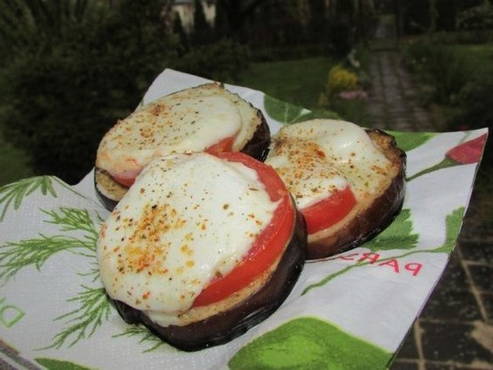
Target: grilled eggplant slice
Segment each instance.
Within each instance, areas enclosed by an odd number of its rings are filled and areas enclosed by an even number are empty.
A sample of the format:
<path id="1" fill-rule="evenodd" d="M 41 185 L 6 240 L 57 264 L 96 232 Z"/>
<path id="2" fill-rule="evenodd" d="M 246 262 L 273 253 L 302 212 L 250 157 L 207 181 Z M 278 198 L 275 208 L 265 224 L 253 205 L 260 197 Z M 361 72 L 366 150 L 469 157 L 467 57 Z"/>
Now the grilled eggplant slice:
<path id="1" fill-rule="evenodd" d="M 376 235 L 388 226 L 401 209 L 405 193 L 405 176 L 406 154 L 397 147 L 393 137 L 380 130 L 365 130 L 349 122 L 330 120 L 312 120 L 284 127 L 273 139 L 272 147 L 266 162 L 276 169 L 295 198 L 298 207 L 305 217 L 308 231 L 308 259 L 324 258 L 360 245 Z"/>
<path id="2" fill-rule="evenodd" d="M 99 146 L 96 160 L 94 181 L 97 195 L 104 205 L 111 211 L 131 184 L 116 180 L 112 173 L 130 173 L 133 178 L 148 161 L 157 156 L 174 153 L 202 151 L 206 149 L 193 143 L 197 141 L 206 140 L 205 137 L 218 131 L 217 121 L 222 117 L 225 122 L 230 118 L 238 119 L 239 127 L 230 146 L 217 149 L 221 151 L 239 151 L 247 154 L 259 160 L 264 160 L 270 143 L 270 130 L 262 112 L 236 94 L 231 93 L 220 84 L 209 83 L 173 93 L 141 107 L 135 112 L 124 120 L 117 123 L 103 138 Z M 166 147 L 158 148 L 156 137 L 160 137 L 160 131 L 154 127 L 155 123 L 160 120 L 156 126 L 161 125 L 163 120 L 166 125 L 171 125 L 175 127 L 171 133 L 167 133 L 167 140 L 178 132 L 183 125 L 190 127 L 188 135 L 182 136 L 182 139 L 193 142 L 192 145 L 174 142 L 175 147 L 170 149 L 168 154 Z M 126 138 L 127 127 L 142 128 L 137 133 L 137 139 Z M 216 123 L 207 127 L 206 120 L 212 118 Z M 200 129 L 195 129 L 201 122 L 205 122 Z M 116 140 L 124 141 L 120 145 Z M 113 153 L 119 151 L 118 156 Z M 192 115 L 197 112 L 197 117 Z"/>
<path id="3" fill-rule="evenodd" d="M 155 335 L 179 349 L 186 351 L 194 351 L 226 343 L 239 336 L 271 315 L 284 301 L 290 293 L 302 270 L 306 256 L 306 227 L 302 215 L 297 211 L 296 225 L 293 231 L 292 237 L 282 257 L 274 269 L 260 279 L 263 283 L 259 290 L 227 309 L 184 326 L 174 326 L 162 327 L 155 323 L 143 312 L 135 309 L 120 301 L 113 301 L 122 318 L 129 324 L 142 324 L 149 328 Z M 223 303 L 219 302 L 215 305 L 219 310 Z M 211 306 L 210 311 L 215 312 L 215 308 Z M 258 284 L 254 283 L 252 287 Z"/>
<path id="4" fill-rule="evenodd" d="M 97 250 L 101 277 L 106 290 L 124 320 L 130 323 L 142 323 L 164 340 L 183 350 L 195 350 L 226 342 L 239 335 L 271 314 L 285 299 L 293 287 L 302 269 L 306 255 L 307 232 L 303 217 L 297 212 L 294 201 L 280 178 L 271 167 L 242 153 L 230 152 L 212 155 L 205 153 L 181 154 L 157 158 L 146 167 L 101 227 Z"/>

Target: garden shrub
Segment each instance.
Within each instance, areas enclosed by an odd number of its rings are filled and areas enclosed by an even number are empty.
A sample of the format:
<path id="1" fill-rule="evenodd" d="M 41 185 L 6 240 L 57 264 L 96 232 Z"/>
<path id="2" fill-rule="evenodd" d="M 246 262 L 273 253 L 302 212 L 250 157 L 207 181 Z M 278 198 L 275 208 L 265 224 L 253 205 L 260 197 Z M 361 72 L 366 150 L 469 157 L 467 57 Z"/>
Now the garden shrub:
<path id="1" fill-rule="evenodd" d="M 178 52 L 183 53 L 184 49 L 177 44 L 178 36 L 168 33 L 161 18 L 162 0 L 143 1 L 121 0 L 118 5 L 94 21 L 65 23 L 63 34 L 51 38 L 43 36 L 43 42 L 33 43 L 21 49 L 10 50 L 10 57 L 0 70 L 0 127 L 10 141 L 30 153 L 35 173 L 55 175 L 70 183 L 78 182 L 93 166 L 98 145 L 102 136 L 117 120 L 125 117 L 135 108 L 153 79 L 167 66 L 218 80 L 234 77 L 247 65 L 247 51 L 231 41 L 223 41 L 203 47 L 198 47 L 178 58 Z"/>
<path id="2" fill-rule="evenodd" d="M 484 75 L 469 82 L 462 88 L 457 98 L 457 103 L 459 106 L 461 112 L 451 121 L 451 128 L 456 129 L 459 127 L 468 128 L 493 127 L 493 93 L 493 76 L 489 75 Z"/>
<path id="3" fill-rule="evenodd" d="M 458 94 L 462 88 L 470 80 L 470 75 L 467 64 L 464 57 L 456 53 L 451 49 L 444 46 L 435 46 L 431 50 L 427 64 L 428 74 L 433 83 L 435 90 L 434 94 L 437 102 L 445 104 L 453 103 Z"/>
<path id="4" fill-rule="evenodd" d="M 469 30 L 480 30 L 489 29 L 493 28 L 493 6 L 489 0 L 483 0 L 481 4 L 466 9 L 459 13 L 458 19 L 457 21 L 459 28 Z"/>
<path id="5" fill-rule="evenodd" d="M 179 60 L 175 67 L 181 71 L 220 81 L 231 80 L 237 80 L 239 73 L 248 66 L 249 61 L 248 50 L 247 48 L 231 40 L 222 40 L 215 43 L 204 46 L 198 46 L 192 49 Z"/>
<path id="6" fill-rule="evenodd" d="M 405 52 L 405 61 L 408 67 L 414 72 L 418 73 L 424 82 L 432 86 L 433 90 L 432 98 L 436 103 L 447 104 L 452 103 L 462 88 L 470 79 L 470 73 L 468 65 L 463 55 L 456 53 L 453 49 L 446 46 L 434 44 L 429 40 L 425 39 L 408 45 Z"/>
<path id="7" fill-rule="evenodd" d="M 340 65 L 336 65 L 330 69 L 328 76 L 327 89 L 328 89 L 329 97 L 342 91 L 353 90 L 358 87 L 358 78 L 356 74 L 346 69 Z"/>
<path id="8" fill-rule="evenodd" d="M 12 52 L 9 63 L 0 70 L 0 92 L 2 99 L 0 122 L 8 140 L 24 148 L 31 154 L 33 167 L 36 173 L 54 174 L 71 183 L 77 182 L 93 166 L 97 146 L 104 132 L 115 123 L 116 119 L 123 117 L 136 107 L 145 90 L 154 77 L 174 60 L 174 43 L 164 32 L 159 13 L 160 1 L 147 2 L 126 0 L 96 23 L 68 23 L 62 36 L 47 40 L 43 46 L 26 48 L 23 52 Z"/>

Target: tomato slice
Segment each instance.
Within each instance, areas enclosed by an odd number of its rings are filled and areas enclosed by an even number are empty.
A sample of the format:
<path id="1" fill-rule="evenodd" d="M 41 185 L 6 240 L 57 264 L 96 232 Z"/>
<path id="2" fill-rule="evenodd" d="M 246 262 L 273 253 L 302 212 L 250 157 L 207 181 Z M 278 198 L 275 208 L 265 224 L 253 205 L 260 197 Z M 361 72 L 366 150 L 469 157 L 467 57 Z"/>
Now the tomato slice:
<path id="1" fill-rule="evenodd" d="M 228 137 L 224 139 L 223 139 L 217 143 L 205 149 L 205 152 L 215 155 L 216 154 L 224 152 L 228 152 L 232 151 L 232 146 L 234 141 L 234 137 Z"/>
<path id="2" fill-rule="evenodd" d="M 349 186 L 341 190 L 336 192 L 329 197 L 318 202 L 301 210 L 307 225 L 307 230 L 309 234 L 312 234 L 329 227 L 340 221 L 349 213 L 356 203 L 354 195 Z"/>
<path id="3" fill-rule="evenodd" d="M 233 270 L 223 277 L 216 278 L 197 296 L 192 307 L 204 306 L 222 300 L 237 291 L 245 287 L 273 264 L 284 250 L 293 230 L 295 219 L 295 210 L 286 187 L 273 168 L 242 153 L 236 152 L 215 154 L 217 157 L 234 162 L 239 162 L 256 171 L 260 180 L 264 185 L 272 201 L 280 201 L 269 224 L 260 234 L 245 257 Z"/>
<path id="4" fill-rule="evenodd" d="M 134 177 L 127 177 L 115 175 L 112 175 L 113 180 L 126 187 L 130 187 L 135 181 L 136 176 Z"/>

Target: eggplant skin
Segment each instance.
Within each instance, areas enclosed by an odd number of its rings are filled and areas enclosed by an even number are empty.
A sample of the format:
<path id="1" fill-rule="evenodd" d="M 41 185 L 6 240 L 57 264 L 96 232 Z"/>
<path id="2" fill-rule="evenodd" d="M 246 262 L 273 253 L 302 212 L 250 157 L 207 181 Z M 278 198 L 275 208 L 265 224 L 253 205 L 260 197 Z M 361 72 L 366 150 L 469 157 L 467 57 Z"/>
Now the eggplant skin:
<path id="1" fill-rule="evenodd" d="M 258 160 L 263 162 L 267 156 L 271 140 L 270 130 L 265 118 L 261 111 L 257 109 L 250 104 L 253 109 L 257 110 L 257 116 L 260 122 L 255 131 L 252 137 L 240 151 Z"/>
<path id="2" fill-rule="evenodd" d="M 225 311 L 185 326 L 174 326 L 162 327 L 150 320 L 143 312 L 133 308 L 123 302 L 115 300 L 113 301 L 119 313 L 128 324 L 143 324 L 164 341 L 179 349 L 186 351 L 195 351 L 228 342 L 244 333 L 249 329 L 264 320 L 274 312 L 288 296 L 295 284 L 303 268 L 306 255 L 307 237 L 306 226 L 302 216 L 297 210 L 296 222 L 291 239 L 277 267 L 262 288 L 239 304 Z"/>
<path id="3" fill-rule="evenodd" d="M 343 227 L 327 237 L 309 242 L 307 259 L 318 259 L 328 257 L 357 247 L 373 238 L 389 226 L 402 209 L 405 193 L 405 183 L 406 153 L 397 147 L 394 137 L 380 130 L 373 129 L 367 131 L 372 140 L 383 150 L 387 157 L 397 165 L 399 169 L 388 187 L 365 209 L 359 213 Z"/>

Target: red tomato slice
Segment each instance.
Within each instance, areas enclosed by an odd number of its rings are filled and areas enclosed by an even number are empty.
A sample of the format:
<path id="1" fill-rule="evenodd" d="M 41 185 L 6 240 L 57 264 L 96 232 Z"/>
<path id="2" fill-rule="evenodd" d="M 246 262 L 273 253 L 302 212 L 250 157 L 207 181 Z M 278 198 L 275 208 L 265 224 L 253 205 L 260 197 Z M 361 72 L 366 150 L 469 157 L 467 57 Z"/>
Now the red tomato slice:
<path id="1" fill-rule="evenodd" d="M 279 201 L 279 205 L 274 212 L 271 222 L 260 234 L 243 260 L 227 275 L 214 279 L 199 295 L 194 302 L 193 307 L 207 305 L 222 300 L 237 291 L 245 287 L 274 263 L 283 251 L 292 233 L 295 220 L 295 211 L 289 194 L 284 184 L 273 168 L 242 153 L 235 152 L 215 154 L 217 157 L 234 162 L 239 162 L 256 171 L 272 201 Z"/>
<path id="2" fill-rule="evenodd" d="M 219 153 L 232 151 L 232 146 L 234 141 L 234 137 L 230 137 L 223 139 L 217 143 L 205 149 L 205 152 L 207 152 L 214 155 Z"/>
<path id="3" fill-rule="evenodd" d="M 130 187 L 135 182 L 135 178 L 137 177 L 126 177 L 114 175 L 112 175 L 113 180 L 126 187 Z"/>
<path id="4" fill-rule="evenodd" d="M 353 193 L 349 187 L 346 188 L 333 194 L 329 197 L 301 210 L 307 225 L 307 230 L 309 234 L 312 234 L 329 227 L 340 221 L 349 213 L 356 203 L 356 200 Z"/>

